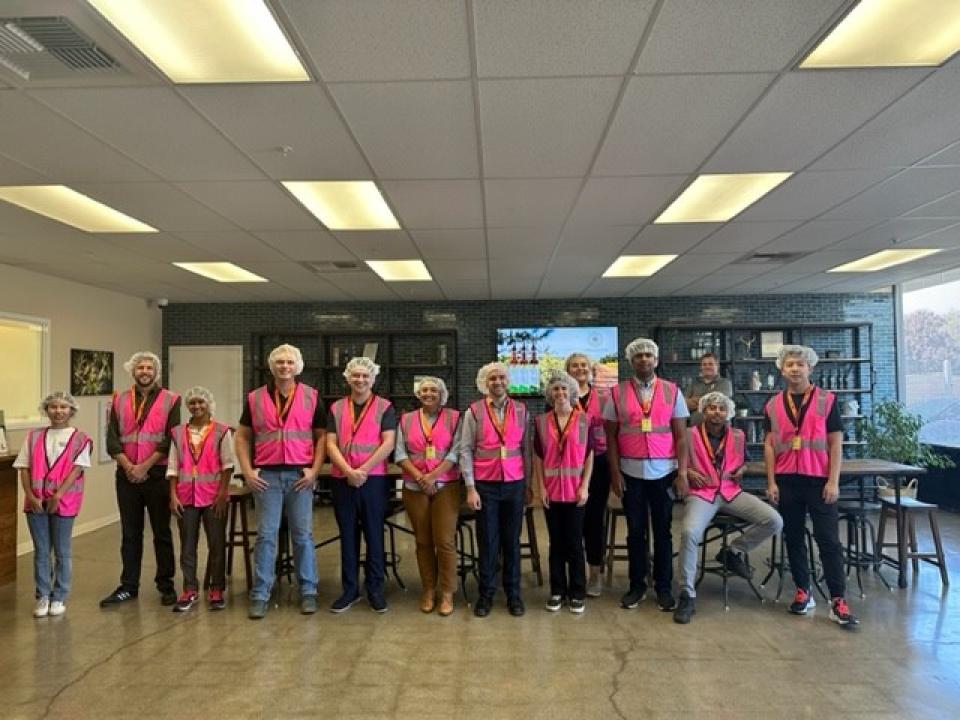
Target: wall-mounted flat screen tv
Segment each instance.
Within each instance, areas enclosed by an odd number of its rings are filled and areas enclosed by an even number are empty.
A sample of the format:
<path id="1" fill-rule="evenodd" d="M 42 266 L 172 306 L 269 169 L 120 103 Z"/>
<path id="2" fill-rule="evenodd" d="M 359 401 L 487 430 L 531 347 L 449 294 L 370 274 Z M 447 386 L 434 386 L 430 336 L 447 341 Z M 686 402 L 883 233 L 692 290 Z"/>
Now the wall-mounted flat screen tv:
<path id="1" fill-rule="evenodd" d="M 549 371 L 555 369 L 563 370 L 566 357 L 575 352 L 583 353 L 590 359 L 594 375 L 594 384 L 603 387 L 611 387 L 617 383 L 619 350 L 617 327 L 527 327 L 523 328 L 501 328 L 497 330 L 497 349 L 498 359 L 506 364 L 510 371 L 510 392 L 515 395 L 542 393 L 544 379 Z"/>

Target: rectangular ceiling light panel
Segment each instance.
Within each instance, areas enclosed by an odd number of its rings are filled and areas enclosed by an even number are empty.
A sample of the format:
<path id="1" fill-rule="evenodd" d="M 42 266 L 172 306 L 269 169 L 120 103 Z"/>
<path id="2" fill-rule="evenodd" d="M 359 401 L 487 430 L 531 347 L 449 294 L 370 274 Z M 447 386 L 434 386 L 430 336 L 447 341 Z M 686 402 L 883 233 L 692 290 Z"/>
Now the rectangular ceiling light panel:
<path id="1" fill-rule="evenodd" d="M 939 252 L 941 249 L 899 249 L 897 250 L 884 250 L 848 263 L 832 268 L 827 272 L 874 272 L 886 269 L 894 266 L 923 258 Z"/>
<path id="2" fill-rule="evenodd" d="M 745 174 L 706 174 L 698 176 L 670 206 L 655 220 L 654 224 L 683 223 L 727 222 L 789 178 L 793 172 L 770 172 Z"/>
<path id="3" fill-rule="evenodd" d="M 174 262 L 173 265 L 188 271 L 218 282 L 227 283 L 268 282 L 268 280 L 229 262 Z"/>
<path id="4" fill-rule="evenodd" d="M 605 278 L 626 277 L 646 277 L 654 274 L 678 257 L 675 253 L 665 255 L 622 255 L 615 260 L 601 276 Z"/>
<path id="5" fill-rule="evenodd" d="M 283 185 L 316 217 L 330 230 L 396 230 L 401 228 L 374 181 L 284 181 Z"/>
<path id="6" fill-rule="evenodd" d="M 133 233 L 158 232 L 156 229 L 146 224 L 63 185 L 46 185 L 44 186 L 16 186 L 0 187 L 0 199 L 4 200 L 28 210 L 87 232 L 110 233 Z"/>
<path id="7" fill-rule="evenodd" d="M 372 260 L 366 260 L 367 265 L 385 281 L 390 282 L 426 281 L 433 280 L 422 260 L 386 260 L 382 261 Z"/>
<path id="8" fill-rule="evenodd" d="M 276 20 L 263 0 L 88 0 L 92 5 L 122 34 L 175 83 L 301 82 L 310 80 L 309 76 Z"/>

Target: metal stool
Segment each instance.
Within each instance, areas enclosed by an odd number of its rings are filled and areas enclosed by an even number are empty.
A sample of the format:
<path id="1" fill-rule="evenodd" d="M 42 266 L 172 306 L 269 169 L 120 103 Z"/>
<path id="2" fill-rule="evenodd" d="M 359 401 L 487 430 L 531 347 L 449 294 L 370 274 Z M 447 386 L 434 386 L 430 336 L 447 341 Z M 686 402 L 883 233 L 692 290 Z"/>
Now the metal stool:
<path id="1" fill-rule="evenodd" d="M 474 528 L 476 515 L 473 510 L 465 506 L 461 506 L 458 516 L 456 528 L 456 546 L 458 558 L 457 571 L 464 600 L 469 604 L 469 599 L 466 589 L 466 579 L 468 574 L 472 574 L 475 580 L 479 583 L 478 572 L 478 555 Z"/>
<path id="2" fill-rule="evenodd" d="M 910 497 L 901 497 L 899 511 L 894 499 L 883 497 L 881 501 L 881 510 L 876 548 L 878 561 L 895 566 L 899 566 L 898 560 L 884 555 L 882 550 L 886 547 L 896 547 L 900 555 L 911 561 L 914 575 L 918 575 L 921 560 L 939 568 L 943 588 L 949 587 L 949 582 L 945 556 L 936 515 L 937 505 L 919 501 Z M 918 513 L 926 513 L 934 545 L 934 552 L 919 552 L 914 516 Z M 890 515 L 897 525 L 906 529 L 902 537 L 898 537 L 896 542 L 884 543 L 886 520 Z M 886 581 L 880 572 L 881 578 L 887 586 L 892 587 Z M 902 518 L 897 515 L 902 513 Z"/>
<path id="3" fill-rule="evenodd" d="M 844 555 L 845 559 L 845 571 L 848 576 L 851 567 L 855 568 L 860 598 L 866 597 L 862 586 L 861 568 L 871 567 L 876 571 L 879 565 L 876 552 L 877 544 L 876 532 L 873 525 L 867 517 L 867 513 L 878 510 L 881 505 L 856 502 L 842 502 L 838 504 L 839 519 L 846 523 L 847 537 Z M 868 546 L 868 532 L 870 542 Z"/>
<path id="4" fill-rule="evenodd" d="M 767 563 L 770 570 L 760 583 L 760 588 L 765 588 L 768 581 L 774 574 L 778 574 L 778 584 L 775 602 L 779 601 L 783 588 L 785 574 L 789 569 L 789 561 L 785 549 L 783 532 L 771 539 L 771 552 Z M 807 545 L 811 581 L 814 587 L 826 601 L 827 596 L 819 582 L 820 572 L 813 549 L 814 548 L 813 537 L 809 528 L 804 528 Z"/>
<path id="5" fill-rule="evenodd" d="M 536 532 L 534 516 L 534 510 L 532 506 L 526 506 L 524 514 L 527 537 L 527 541 L 523 542 L 521 534 L 520 551 L 521 565 L 523 560 L 527 559 L 531 560 L 532 569 L 537 578 L 538 586 L 543 586 L 543 578 L 540 555 Z"/>
<path id="6" fill-rule="evenodd" d="M 611 495 L 605 515 L 605 525 L 608 529 L 606 551 L 606 578 L 609 585 L 612 581 L 614 561 L 628 561 L 627 543 L 617 543 L 616 538 L 618 518 L 625 518 L 625 512 L 619 499 Z"/>
<path id="7" fill-rule="evenodd" d="M 751 523 L 719 511 L 706 529 L 703 540 L 700 544 L 701 550 L 700 570 L 694 587 L 699 587 L 706 573 L 721 576 L 724 609 L 729 611 L 728 594 L 728 579 L 732 576 L 739 577 L 723 563 L 707 560 L 707 547 L 713 540 L 721 539 L 721 551 L 725 552 L 729 550 L 729 537 L 732 532 L 742 533 Z M 764 599 L 750 579 L 744 578 L 747 583 L 759 601 L 763 603 Z M 712 530 L 715 534 L 711 537 Z"/>
<path id="8" fill-rule="evenodd" d="M 230 485 L 229 492 L 228 520 L 226 542 L 226 577 L 232 576 L 233 561 L 235 548 L 240 548 L 243 556 L 246 586 L 248 593 L 252 587 L 252 571 L 251 556 L 253 549 L 249 539 L 257 534 L 255 530 L 250 530 L 247 512 L 247 506 L 252 503 L 252 493 L 246 485 L 236 486 Z M 210 572 L 208 563 L 204 588 L 209 587 L 209 576 Z M 240 529 L 236 528 L 239 519 Z"/>

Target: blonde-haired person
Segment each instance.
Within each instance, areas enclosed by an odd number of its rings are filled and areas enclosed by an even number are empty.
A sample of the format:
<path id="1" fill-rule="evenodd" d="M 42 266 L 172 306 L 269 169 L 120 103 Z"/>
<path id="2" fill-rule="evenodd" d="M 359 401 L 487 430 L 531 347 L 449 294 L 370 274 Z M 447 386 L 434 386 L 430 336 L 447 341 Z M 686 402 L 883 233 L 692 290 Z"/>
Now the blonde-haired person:
<path id="1" fill-rule="evenodd" d="M 200 586 L 197 575 L 197 551 L 201 523 L 204 529 L 208 548 L 206 567 L 210 578 L 207 600 L 211 611 L 225 608 L 226 528 L 226 512 L 229 495 L 229 484 L 234 465 L 231 428 L 214 420 L 215 403 L 211 391 L 199 385 L 184 392 L 183 398 L 190 416 L 188 422 L 173 429 L 167 474 L 170 482 L 171 510 L 179 524 L 183 589 L 174 608 L 175 612 L 186 612 L 198 602 Z"/>
<path id="2" fill-rule="evenodd" d="M 71 420 L 78 410 L 77 401 L 68 392 L 54 392 L 43 399 L 39 409 L 49 420 L 49 427 L 30 430 L 13 465 L 18 470 L 24 493 L 24 510 L 34 549 L 35 604 L 33 614 L 37 618 L 64 614 L 72 578 L 72 528 L 81 506 L 84 488 L 84 470 L 90 466 L 91 440 L 84 432 L 71 426 Z M 50 561 L 51 551 L 54 557 L 53 568 Z"/>
<path id="3" fill-rule="evenodd" d="M 309 615 L 317 611 L 317 572 L 312 530 L 313 522 L 313 492 L 320 469 L 324 461 L 325 409 L 316 389 L 295 379 L 303 372 L 304 363 L 300 349 L 288 344 L 282 344 L 272 350 L 268 357 L 271 376 L 267 383 L 248 394 L 235 436 L 236 459 L 248 487 L 253 491 L 257 504 L 257 534 L 254 552 L 254 582 L 250 594 L 248 617 L 253 620 L 263 619 L 267 611 L 267 602 L 275 580 L 276 559 L 281 518 L 286 513 L 300 595 L 301 613 Z"/>
<path id="4" fill-rule="evenodd" d="M 138 351 L 123 366 L 133 379 L 133 387 L 114 395 L 108 427 L 107 451 L 117 464 L 115 481 L 122 536 L 121 547 L 122 569 L 119 586 L 99 603 L 102 608 L 134 600 L 139 592 L 143 546 L 144 512 L 149 516 L 157 568 L 155 582 L 163 605 L 173 605 L 177 599 L 174 586 L 175 565 L 173 539 L 170 526 L 169 487 L 165 475 L 170 445 L 170 433 L 180 422 L 180 396 L 160 386 L 161 364 L 158 356 L 148 351 Z"/>
<path id="5" fill-rule="evenodd" d="M 421 408 L 401 415 L 397 431 L 394 458 L 403 471 L 403 502 L 414 529 L 417 549 L 417 561 L 423 589 L 420 604 L 421 611 L 428 613 L 435 608 L 437 590 L 440 594 L 438 613 L 442 616 L 449 616 L 454 610 L 453 598 L 457 585 L 457 560 L 455 536 L 460 504 L 461 487 L 457 454 L 457 440 L 460 414 L 458 410 L 445 407 L 449 396 L 445 382 L 440 378 L 428 376 L 419 378 L 414 389 Z"/>
<path id="6" fill-rule="evenodd" d="M 571 401 L 580 406 L 589 420 L 592 438 L 593 466 L 589 487 L 589 494 L 584 513 L 583 526 L 583 539 L 589 572 L 586 594 L 591 597 L 598 597 L 602 593 L 605 547 L 605 521 L 610 489 L 610 476 L 603 416 L 603 408 L 609 398 L 609 391 L 594 384 L 594 378 L 590 359 L 585 354 L 576 352 L 566 357 L 565 371 L 576 380 L 578 385 L 579 400 Z"/>
<path id="7" fill-rule="evenodd" d="M 535 418 L 533 471 L 540 490 L 549 536 L 549 559 L 550 593 L 546 605 L 547 611 L 558 612 L 566 601 L 572 613 L 579 614 L 585 610 L 586 583 L 583 548 L 583 525 L 593 463 L 592 435 L 590 419 L 577 402 L 579 391 L 577 381 L 565 372 L 554 371 L 547 379 L 544 393 L 548 410 Z"/>

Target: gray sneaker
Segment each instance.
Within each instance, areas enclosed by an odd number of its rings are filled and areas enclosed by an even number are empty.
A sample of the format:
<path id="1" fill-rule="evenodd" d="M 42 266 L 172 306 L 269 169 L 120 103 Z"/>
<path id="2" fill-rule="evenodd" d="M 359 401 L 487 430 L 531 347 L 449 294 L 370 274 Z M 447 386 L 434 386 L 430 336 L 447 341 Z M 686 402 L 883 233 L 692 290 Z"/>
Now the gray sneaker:
<path id="1" fill-rule="evenodd" d="M 310 615 L 316 613 L 318 609 L 317 596 L 315 595 L 306 595 L 301 598 L 301 613 L 305 615 Z"/>
<path id="2" fill-rule="evenodd" d="M 600 597 L 602 593 L 603 583 L 603 574 L 601 573 L 592 571 L 586 589 L 586 595 L 589 597 Z"/>
<path id="3" fill-rule="evenodd" d="M 258 620 L 264 618 L 267 612 L 267 602 L 262 600 L 251 600 L 250 603 L 248 613 L 248 617 L 253 620 Z"/>

